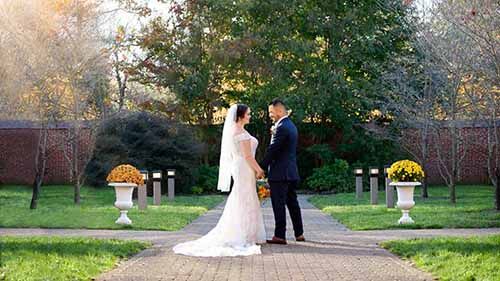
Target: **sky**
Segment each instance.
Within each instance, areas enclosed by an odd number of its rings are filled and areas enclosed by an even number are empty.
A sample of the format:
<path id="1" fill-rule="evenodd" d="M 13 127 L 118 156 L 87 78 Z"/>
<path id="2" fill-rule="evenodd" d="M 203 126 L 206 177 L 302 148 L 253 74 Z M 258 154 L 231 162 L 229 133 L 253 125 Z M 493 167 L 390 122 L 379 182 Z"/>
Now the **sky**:
<path id="1" fill-rule="evenodd" d="M 416 6 L 419 10 L 424 11 L 425 9 L 429 9 L 432 6 L 433 2 L 436 2 L 436 0 L 414 0 Z"/>
<path id="2" fill-rule="evenodd" d="M 103 27 L 110 32 L 114 31 L 120 25 L 130 28 L 138 28 L 148 20 L 146 19 L 142 19 L 142 23 L 138 16 L 124 11 L 119 11 L 109 16 L 104 19 Z M 168 15 L 168 4 L 161 3 L 157 0 L 137 0 L 142 3 L 146 3 L 152 10 L 152 17 L 160 15 Z M 413 0 L 417 8 L 422 11 L 429 8 L 435 0 Z M 105 0 L 105 8 L 108 10 L 113 10 L 118 8 L 117 0 Z"/>
<path id="3" fill-rule="evenodd" d="M 128 28 L 139 28 L 143 24 L 147 22 L 148 18 L 141 18 L 135 14 L 131 13 L 121 10 L 114 12 L 103 18 L 103 28 L 107 31 L 112 32 L 116 30 L 118 26 L 122 25 Z M 160 15 L 164 16 L 168 15 L 168 5 L 163 3 L 158 2 L 158 0 L 140 0 L 141 3 L 146 3 L 152 11 L 151 17 L 155 17 Z M 118 1 L 116 0 L 105 0 L 104 5 L 104 9 L 107 11 L 111 11 L 119 8 Z"/>

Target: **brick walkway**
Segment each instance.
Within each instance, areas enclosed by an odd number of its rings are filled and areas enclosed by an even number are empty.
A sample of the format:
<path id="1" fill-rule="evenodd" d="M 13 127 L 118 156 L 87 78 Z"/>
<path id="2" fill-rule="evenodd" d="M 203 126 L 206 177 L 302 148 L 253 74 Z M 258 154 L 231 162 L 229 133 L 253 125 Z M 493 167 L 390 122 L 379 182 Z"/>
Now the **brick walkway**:
<path id="1" fill-rule="evenodd" d="M 500 229 L 465 229 L 419 230 L 357 231 L 350 231 L 340 224 L 308 203 L 305 196 L 300 196 L 300 202 L 302 207 L 305 232 L 308 243 L 298 243 L 290 241 L 289 245 L 262 245 L 263 255 L 244 257 L 209 258 L 188 257 L 173 254 L 171 247 L 180 242 L 197 238 L 209 231 L 215 224 L 222 210 L 222 205 L 208 212 L 181 231 L 175 232 L 149 231 L 86 230 L 52 229 L 0 229 L 0 235 L 41 235 L 86 236 L 105 238 L 134 239 L 152 241 L 154 246 L 125 261 L 113 270 L 100 276 L 97 280 L 215 280 L 245 280 L 289 280 L 293 281 L 306 280 L 433 280 L 432 276 L 417 269 L 383 249 L 377 246 L 380 241 L 416 237 L 428 237 L 448 235 L 461 236 L 500 233 Z M 269 201 L 268 202 L 263 208 L 268 236 L 272 236 L 274 222 Z M 292 236 L 293 232 L 289 229 L 286 234 Z M 289 220 L 288 226 L 292 226 Z"/>

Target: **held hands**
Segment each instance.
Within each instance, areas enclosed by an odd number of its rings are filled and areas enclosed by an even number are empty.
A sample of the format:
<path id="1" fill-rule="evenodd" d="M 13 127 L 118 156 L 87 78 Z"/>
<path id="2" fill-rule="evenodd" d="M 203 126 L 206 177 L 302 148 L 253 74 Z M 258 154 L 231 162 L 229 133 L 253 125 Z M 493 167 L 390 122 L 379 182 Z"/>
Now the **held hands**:
<path id="1" fill-rule="evenodd" d="M 265 174 L 264 170 L 262 170 L 259 166 L 259 169 L 256 173 L 256 177 L 257 179 L 261 179 L 265 178 Z"/>

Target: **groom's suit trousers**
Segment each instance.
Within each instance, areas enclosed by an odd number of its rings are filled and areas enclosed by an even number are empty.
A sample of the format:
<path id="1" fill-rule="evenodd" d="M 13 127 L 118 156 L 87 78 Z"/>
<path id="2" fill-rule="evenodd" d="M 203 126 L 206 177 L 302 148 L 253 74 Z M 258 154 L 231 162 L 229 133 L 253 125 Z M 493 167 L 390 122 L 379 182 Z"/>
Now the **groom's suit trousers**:
<path id="1" fill-rule="evenodd" d="M 295 237 L 297 237 L 303 234 L 303 226 L 300 207 L 297 198 L 296 189 L 298 185 L 298 181 L 269 181 L 271 192 L 271 200 L 273 207 L 275 222 L 275 231 L 274 236 L 279 238 L 286 239 L 286 209 L 287 207 L 292 221 Z"/>

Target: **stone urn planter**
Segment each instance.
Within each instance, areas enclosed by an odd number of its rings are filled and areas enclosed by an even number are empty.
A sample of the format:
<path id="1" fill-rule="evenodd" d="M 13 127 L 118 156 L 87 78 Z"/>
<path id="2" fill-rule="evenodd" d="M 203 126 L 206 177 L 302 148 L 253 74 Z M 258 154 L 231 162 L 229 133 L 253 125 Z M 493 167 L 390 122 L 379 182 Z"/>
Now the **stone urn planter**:
<path id="1" fill-rule="evenodd" d="M 397 207 L 402 210 L 402 216 L 397 223 L 402 224 L 411 224 L 415 223 L 409 214 L 410 210 L 415 206 L 414 195 L 414 191 L 415 187 L 422 184 L 419 182 L 393 182 L 389 184 L 396 187 L 398 196 Z"/>
<path id="2" fill-rule="evenodd" d="M 122 164 L 112 169 L 108 175 L 106 179 L 109 185 L 114 187 L 116 196 L 115 207 L 120 210 L 120 216 L 115 223 L 120 224 L 129 225 L 133 222 L 127 217 L 128 210 L 133 206 L 132 196 L 133 190 L 139 185 L 144 185 L 144 180 L 143 176 L 138 169 L 131 165 L 127 164 Z"/>
<path id="3" fill-rule="evenodd" d="M 133 222 L 128 218 L 127 214 L 129 209 L 133 207 L 132 195 L 133 191 L 137 186 L 137 184 L 133 183 L 110 182 L 108 185 L 114 187 L 115 191 L 116 199 L 114 206 L 120 210 L 120 217 L 114 222 L 117 224 L 129 225 Z"/>

